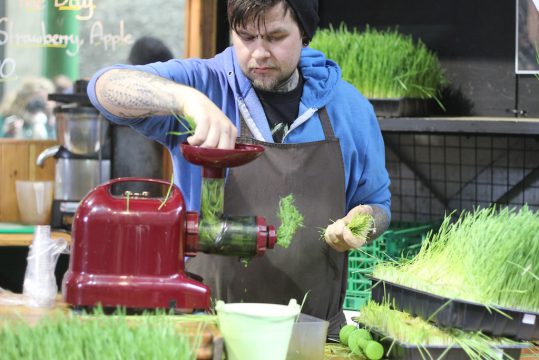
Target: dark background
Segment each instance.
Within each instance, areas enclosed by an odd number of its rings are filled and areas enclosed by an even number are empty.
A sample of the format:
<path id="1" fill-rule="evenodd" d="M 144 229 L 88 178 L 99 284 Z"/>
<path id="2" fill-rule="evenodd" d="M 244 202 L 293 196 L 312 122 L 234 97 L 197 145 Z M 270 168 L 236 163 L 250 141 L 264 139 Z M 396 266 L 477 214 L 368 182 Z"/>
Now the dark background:
<path id="1" fill-rule="evenodd" d="M 447 1 L 421 0 L 319 0 L 320 27 L 337 26 L 343 21 L 348 27 L 355 27 L 361 30 L 367 25 L 379 29 L 397 28 L 401 32 L 422 40 L 427 46 L 438 54 L 451 85 L 444 92 L 444 103 L 447 109 L 446 115 L 505 116 L 512 116 L 508 111 L 517 107 L 527 111 L 529 117 L 539 117 L 539 80 L 530 75 L 519 75 L 516 88 L 515 63 L 516 0 L 475 0 L 471 1 L 457 0 Z M 219 27 L 218 50 L 222 50 L 228 43 L 228 36 L 226 18 L 226 0 L 219 2 Z"/>

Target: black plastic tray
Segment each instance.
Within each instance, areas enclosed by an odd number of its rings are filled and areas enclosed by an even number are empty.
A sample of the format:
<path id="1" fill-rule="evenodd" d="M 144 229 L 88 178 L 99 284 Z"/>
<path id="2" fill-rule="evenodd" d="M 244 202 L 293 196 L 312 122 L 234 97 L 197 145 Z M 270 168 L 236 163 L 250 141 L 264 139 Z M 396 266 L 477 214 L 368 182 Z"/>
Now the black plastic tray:
<path id="1" fill-rule="evenodd" d="M 419 316 L 434 322 L 439 326 L 446 327 L 455 327 L 468 331 L 481 331 L 486 334 L 497 337 L 506 337 L 526 341 L 539 339 L 539 313 L 518 311 L 520 310 L 496 307 L 510 318 L 493 309 L 489 310 L 483 305 L 476 303 L 455 299 L 451 300 L 447 298 L 375 278 L 370 276 L 372 283 L 372 300 L 378 303 L 382 303 L 386 299 L 399 310 L 404 311 L 414 316 Z"/>
<path id="2" fill-rule="evenodd" d="M 377 116 L 383 118 L 390 117 L 418 117 L 430 115 L 433 113 L 434 107 L 436 105 L 433 99 L 418 99 L 406 98 L 384 99 L 374 99 L 369 99 L 373 107 Z"/>
<path id="3" fill-rule="evenodd" d="M 406 344 L 395 342 L 391 338 L 375 335 L 376 340 L 380 342 L 384 347 L 385 351 L 390 350 L 389 354 L 386 353 L 388 359 L 411 360 L 439 359 L 450 360 L 466 360 L 471 359 L 461 347 L 452 347 L 448 351 L 446 346 L 423 346 L 420 351 L 417 345 Z M 499 359 L 506 359 L 510 357 L 514 360 L 518 360 L 521 354 L 521 350 L 527 346 L 519 346 L 511 347 L 507 347 L 499 347 Z M 440 358 L 443 353 L 444 355 Z"/>

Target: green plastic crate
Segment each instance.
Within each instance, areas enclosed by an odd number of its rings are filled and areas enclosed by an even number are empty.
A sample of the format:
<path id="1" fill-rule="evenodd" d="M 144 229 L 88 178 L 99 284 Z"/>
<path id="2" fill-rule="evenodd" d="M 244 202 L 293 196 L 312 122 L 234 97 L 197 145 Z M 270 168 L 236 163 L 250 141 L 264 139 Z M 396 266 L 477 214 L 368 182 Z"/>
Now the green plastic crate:
<path id="1" fill-rule="evenodd" d="M 385 256 L 389 259 L 411 258 L 417 254 L 421 248 L 422 243 L 426 236 L 431 230 L 436 231 L 441 223 L 439 222 L 434 222 L 430 223 L 398 223 L 390 227 L 383 235 L 383 251 Z"/>
<path id="2" fill-rule="evenodd" d="M 363 304 L 370 299 L 371 289 L 371 281 L 365 276 L 372 274 L 373 268 L 380 260 L 382 256 L 382 241 L 380 237 L 370 244 L 363 247 L 359 250 L 353 250 L 348 253 L 348 277 L 346 297 L 343 306 L 344 309 L 357 311 Z"/>
<path id="3" fill-rule="evenodd" d="M 370 299 L 371 295 L 370 285 L 369 290 L 359 291 L 353 292 L 348 290 L 347 292 L 343 306 L 344 310 L 350 310 L 357 311 Z"/>
<path id="4" fill-rule="evenodd" d="M 358 250 L 353 250 L 349 252 L 348 263 L 348 276 L 346 296 L 343 307 L 344 309 L 357 311 L 365 303 L 370 299 L 371 291 L 371 282 L 366 276 L 372 274 L 373 268 L 379 261 L 389 259 L 398 259 L 402 257 L 414 257 L 420 249 L 423 240 L 429 231 L 436 230 L 439 226 L 440 222 L 433 223 L 398 223 L 394 224 L 381 236 L 370 244 L 362 247 L 362 251 Z"/>

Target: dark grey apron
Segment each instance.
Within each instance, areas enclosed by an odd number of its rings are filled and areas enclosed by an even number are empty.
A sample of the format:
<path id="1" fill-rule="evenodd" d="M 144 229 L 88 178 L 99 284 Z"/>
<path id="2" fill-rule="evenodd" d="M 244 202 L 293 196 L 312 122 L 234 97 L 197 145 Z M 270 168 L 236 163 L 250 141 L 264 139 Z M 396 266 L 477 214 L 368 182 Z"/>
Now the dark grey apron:
<path id="1" fill-rule="evenodd" d="M 199 254 L 187 262 L 187 270 L 203 277 L 205 282 L 211 289 L 213 297 L 228 302 L 261 302 L 287 304 L 292 297 L 300 303 L 309 290 L 302 312 L 330 321 L 329 335 L 336 334 L 345 321 L 342 308 L 347 285 L 347 253 L 336 252 L 325 243 L 321 231 L 331 222 L 344 216 L 345 206 L 345 189 L 344 170 L 339 142 L 335 136 L 325 108 L 319 111 L 325 137 L 324 141 L 291 144 L 269 143 L 254 140 L 248 128 L 242 120 L 241 137 L 238 141 L 260 144 L 266 148 L 264 154 L 249 164 L 230 170 L 225 187 L 225 201 L 224 212 L 228 215 L 256 215 L 265 217 L 268 224 L 280 225 L 277 215 L 279 199 L 292 193 L 297 207 L 304 217 L 304 227 L 299 230 L 288 249 L 277 246 L 272 250 L 268 250 L 264 256 L 253 258 L 247 267 L 236 258 L 218 255 Z"/>

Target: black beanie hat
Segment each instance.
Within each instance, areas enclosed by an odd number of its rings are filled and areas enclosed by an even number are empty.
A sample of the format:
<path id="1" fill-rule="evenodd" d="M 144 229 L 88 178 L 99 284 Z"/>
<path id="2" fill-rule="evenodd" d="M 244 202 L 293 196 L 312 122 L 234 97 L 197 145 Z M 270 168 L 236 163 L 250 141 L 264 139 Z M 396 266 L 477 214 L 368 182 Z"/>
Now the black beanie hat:
<path id="1" fill-rule="evenodd" d="M 318 10 L 318 0 L 286 0 L 291 7 L 294 11 L 305 33 L 305 37 L 308 43 L 311 41 L 314 35 L 319 21 Z"/>

